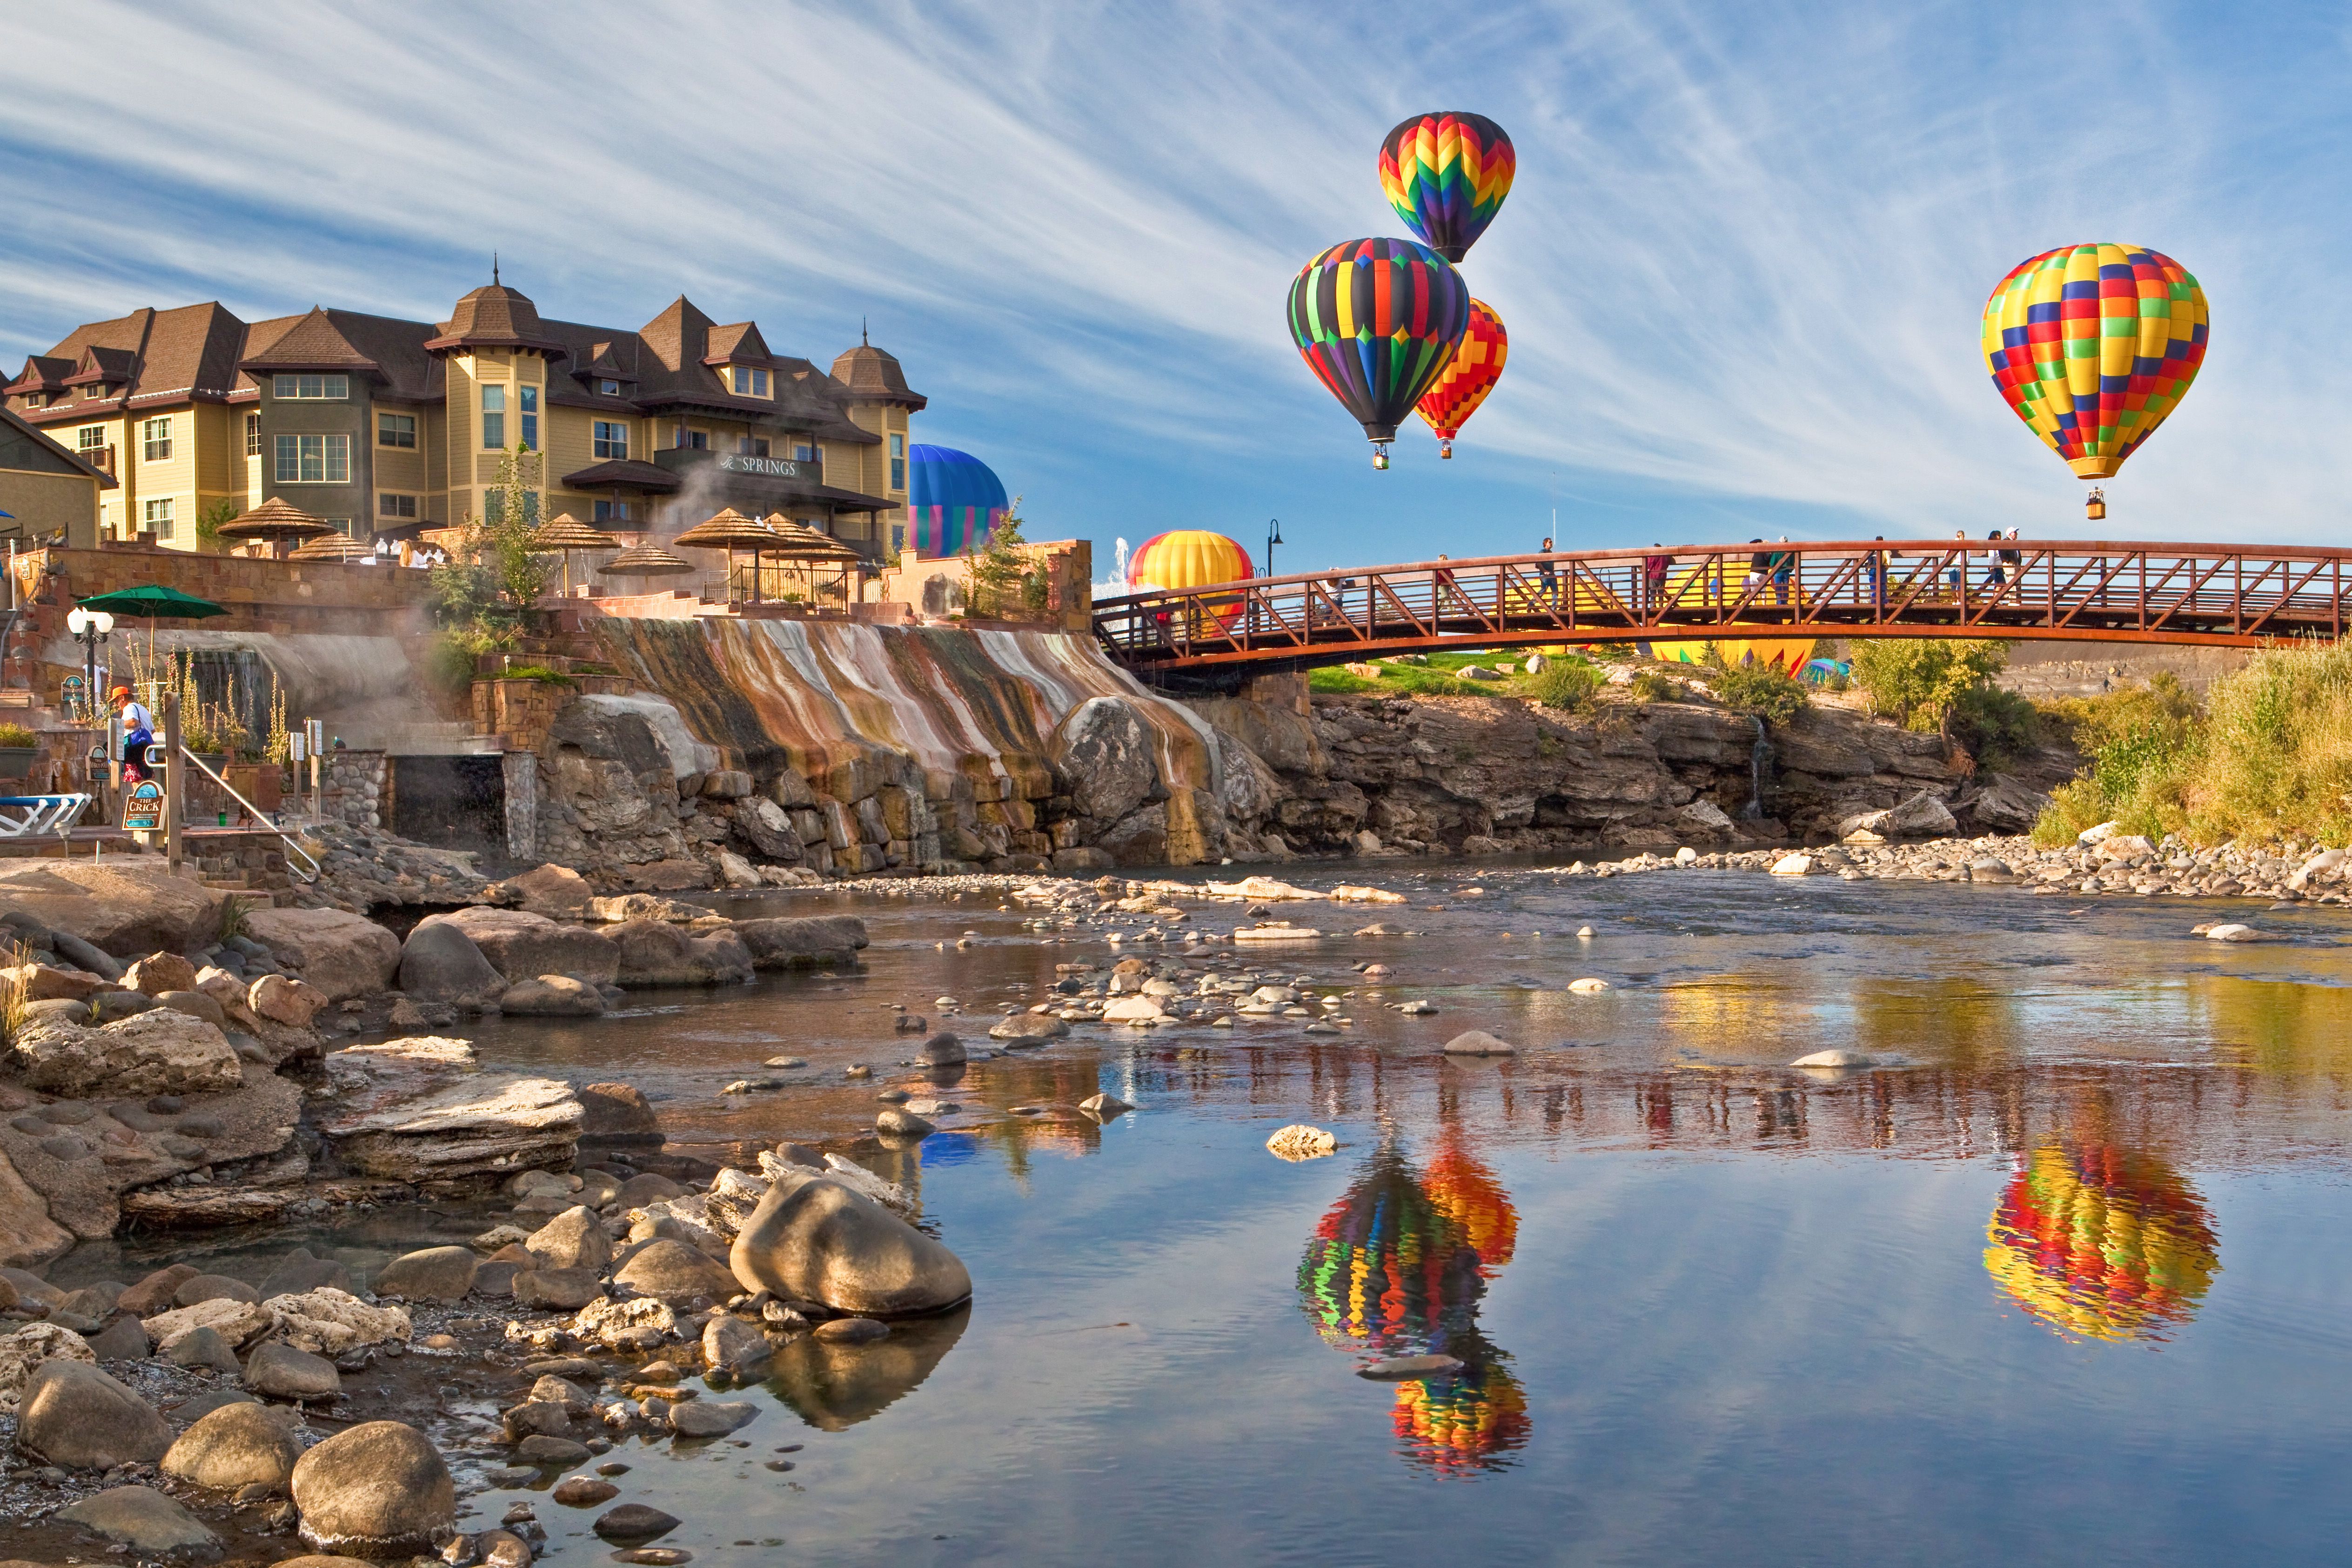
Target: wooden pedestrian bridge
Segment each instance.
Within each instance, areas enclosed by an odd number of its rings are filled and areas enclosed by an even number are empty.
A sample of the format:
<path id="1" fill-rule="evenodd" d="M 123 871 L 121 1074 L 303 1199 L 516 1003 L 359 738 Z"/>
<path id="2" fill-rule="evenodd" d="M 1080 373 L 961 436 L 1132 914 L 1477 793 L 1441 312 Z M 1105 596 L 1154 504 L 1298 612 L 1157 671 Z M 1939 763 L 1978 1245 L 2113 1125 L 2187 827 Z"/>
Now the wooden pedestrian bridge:
<path id="1" fill-rule="evenodd" d="M 1110 655 L 1138 675 L 1161 684 L 1229 686 L 1247 676 L 1443 648 L 1815 637 L 2004 638 L 2246 647 L 2283 639 L 2338 639 L 2345 632 L 2352 551 L 2315 547 L 2251 547 L 2200 543 L 1943 540 L 1731 544 L 1487 557 L 1328 571 L 1102 598 L 1094 605 L 1093 627 Z"/>

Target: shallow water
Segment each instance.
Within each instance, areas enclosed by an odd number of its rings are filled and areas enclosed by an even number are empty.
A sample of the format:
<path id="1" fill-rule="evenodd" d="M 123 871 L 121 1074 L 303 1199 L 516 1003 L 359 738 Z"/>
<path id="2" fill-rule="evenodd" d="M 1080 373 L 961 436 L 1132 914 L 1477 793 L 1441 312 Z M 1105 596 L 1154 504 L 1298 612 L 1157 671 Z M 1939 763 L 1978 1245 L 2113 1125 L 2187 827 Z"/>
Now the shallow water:
<path id="1" fill-rule="evenodd" d="M 925 1218 L 972 1269 L 971 1308 L 863 1352 L 793 1347 L 740 1447 L 637 1448 L 620 1500 L 667 1508 L 698 1562 L 1389 1563 L 1503 1552 L 1508 1562 L 2317 1561 L 2337 1555 L 2352 1510 L 2339 1479 L 2352 1449 L 2352 1185 L 2347 1183 L 2350 918 L 2303 908 L 2259 917 L 2286 941 L 2244 947 L 2191 940 L 2188 927 L 2244 905 L 2042 898 L 2013 889 L 1683 872 L 1570 883 L 1528 868 L 1385 879 L 1415 896 L 1407 910 L 1298 904 L 1285 912 L 1333 931 L 1383 919 L 1424 934 L 1258 949 L 1217 943 L 1106 945 L 1094 927 L 1042 939 L 992 898 L 777 900 L 793 912 L 856 907 L 876 937 L 859 975 L 779 976 L 580 1026 L 500 1021 L 476 1033 L 488 1060 L 641 1084 L 685 1145 L 853 1136 L 893 1083 L 964 1106 L 916 1151 L 863 1156 L 920 1191 Z M 1305 1036 L 1298 1018 L 1140 1031 L 1089 1026 L 1044 1050 L 974 1065 L 943 1089 L 891 1065 L 908 1051 L 887 1005 L 957 997 L 969 1039 L 1003 1004 L 1040 997 L 1055 964 L 1129 953 L 1239 965 L 1345 987 L 1366 959 L 1397 971 L 1387 989 L 1347 997 L 1343 1035 Z M 1458 1376 L 1381 1384 L 1354 1375 L 1371 1358 L 1434 1350 L 1469 1363 Z M 1302 1120 L 1339 1135 L 1337 1156 L 1289 1165 L 1262 1148 L 1274 1128 Z M 1781 1064 L 1836 1046 L 1901 1062 L 1886 1070 L 1808 1074 Z M 1437 1046 L 1475 1026 L 1520 1045 L 1510 1060 L 1444 1060 Z M 780 1052 L 808 1059 L 773 1093 L 719 1095 Z M 587 1517 L 540 1500 L 555 1540 L 601 1558 Z M 1139 1107 L 1102 1127 L 1066 1108 L 1101 1087 Z M 1192 904 L 1194 926 L 1230 931 L 1238 906 Z M 1379 1004 L 1423 995 L 1441 1012 L 1406 1018 Z M 1588 974 L 1612 987 L 1591 998 L 1563 989 Z M 758 1463 L 793 1442 L 793 1471 Z"/>

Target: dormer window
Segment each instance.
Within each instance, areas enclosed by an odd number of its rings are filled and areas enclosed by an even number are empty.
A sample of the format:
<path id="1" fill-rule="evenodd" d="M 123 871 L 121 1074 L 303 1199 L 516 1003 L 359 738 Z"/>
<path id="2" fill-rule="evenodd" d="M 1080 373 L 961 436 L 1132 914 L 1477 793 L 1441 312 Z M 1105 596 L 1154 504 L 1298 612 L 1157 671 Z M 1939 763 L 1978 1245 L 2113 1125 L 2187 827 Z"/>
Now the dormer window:
<path id="1" fill-rule="evenodd" d="M 771 396 L 771 373 L 765 368 L 735 365 L 732 369 L 732 389 L 736 395 L 765 398 Z"/>
<path id="2" fill-rule="evenodd" d="M 84 401 L 100 401 L 110 397 L 112 394 L 109 384 L 103 382 L 84 386 L 82 395 Z"/>
<path id="3" fill-rule="evenodd" d="M 609 396 L 618 396 L 620 393 L 620 384 L 614 379 L 600 379 L 596 384 L 596 390 L 599 395 Z"/>

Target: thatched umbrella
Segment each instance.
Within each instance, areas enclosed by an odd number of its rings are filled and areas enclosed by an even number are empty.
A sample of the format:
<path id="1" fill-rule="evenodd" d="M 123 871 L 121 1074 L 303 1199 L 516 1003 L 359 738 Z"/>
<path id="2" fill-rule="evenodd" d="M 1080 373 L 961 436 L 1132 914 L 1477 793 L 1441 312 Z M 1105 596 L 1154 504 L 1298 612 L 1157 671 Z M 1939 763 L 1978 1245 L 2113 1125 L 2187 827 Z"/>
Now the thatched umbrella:
<path id="1" fill-rule="evenodd" d="M 272 497 L 234 520 L 221 526 L 217 536 L 228 541 L 302 542 L 341 531 L 280 498 Z"/>
<path id="2" fill-rule="evenodd" d="M 602 575 L 653 577 L 688 574 L 697 570 L 692 563 L 665 549 L 648 543 L 636 545 L 625 549 L 595 570 Z"/>
<path id="3" fill-rule="evenodd" d="M 703 549 L 724 549 L 727 552 L 730 598 L 733 558 L 738 549 L 749 549 L 757 552 L 776 547 L 782 542 L 774 531 L 728 507 L 681 535 L 673 542 L 679 547 Z M 753 601 L 758 600 L 758 586 L 755 574 Z"/>
<path id="4" fill-rule="evenodd" d="M 293 561 L 329 561 L 347 563 L 373 558 L 375 552 L 373 547 L 331 530 L 327 533 L 299 546 L 286 557 Z"/>
<path id="5" fill-rule="evenodd" d="M 862 565 L 864 559 L 858 552 L 822 531 L 787 518 L 778 511 L 763 521 L 783 542 L 782 548 L 764 548 L 760 553 L 782 560 L 809 563 L 828 563 L 841 567 L 844 599 L 847 600 L 846 576 L 852 565 Z"/>
<path id="6" fill-rule="evenodd" d="M 568 513 L 562 513 L 532 531 L 529 542 L 534 551 L 562 553 L 563 567 L 562 587 L 565 596 L 569 596 L 569 557 L 574 551 L 618 550 L 622 542 L 616 536 L 579 521 Z"/>

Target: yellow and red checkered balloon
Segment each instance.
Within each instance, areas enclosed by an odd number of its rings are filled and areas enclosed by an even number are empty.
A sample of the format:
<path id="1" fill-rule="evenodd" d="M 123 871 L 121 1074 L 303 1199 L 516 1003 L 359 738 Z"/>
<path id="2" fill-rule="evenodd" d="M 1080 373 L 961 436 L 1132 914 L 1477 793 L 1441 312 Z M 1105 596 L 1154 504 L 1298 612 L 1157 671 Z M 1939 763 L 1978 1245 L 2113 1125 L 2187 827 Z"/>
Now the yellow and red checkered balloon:
<path id="1" fill-rule="evenodd" d="M 2170 258 L 2147 248 L 2116 244 L 2083 244 L 2055 248 L 2023 261 L 2005 278 L 1986 302 L 1981 342 L 1995 385 L 2015 413 L 2084 479 L 2108 479 L 2173 411 L 2202 365 L 2209 326 L 2207 300 L 2194 277 Z"/>
<path id="2" fill-rule="evenodd" d="M 1440 439 L 1441 458 L 1451 458 L 1453 439 L 1497 384 L 1507 356 L 1507 334 L 1496 311 L 1475 297 L 1469 300 L 1469 323 L 1447 366 L 1416 405 L 1417 411 Z"/>

